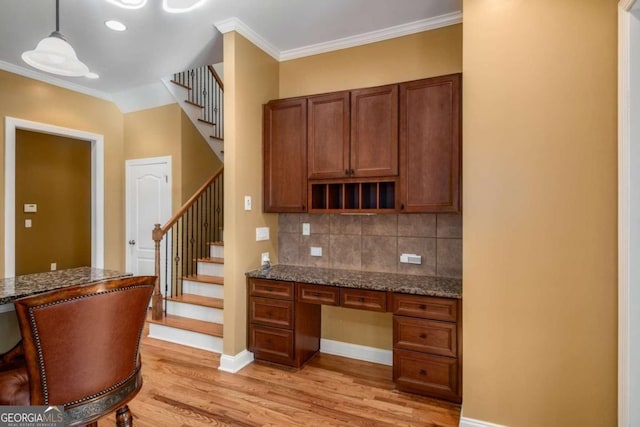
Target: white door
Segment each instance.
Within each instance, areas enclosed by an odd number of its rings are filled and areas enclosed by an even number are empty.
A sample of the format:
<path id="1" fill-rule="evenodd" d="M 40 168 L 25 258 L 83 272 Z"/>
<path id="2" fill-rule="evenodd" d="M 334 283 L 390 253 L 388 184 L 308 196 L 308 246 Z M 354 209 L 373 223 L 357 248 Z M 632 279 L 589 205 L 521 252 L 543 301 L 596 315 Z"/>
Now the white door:
<path id="1" fill-rule="evenodd" d="M 155 244 L 152 238 L 152 233 L 155 224 L 164 225 L 171 217 L 171 157 L 126 160 L 126 271 L 138 275 L 155 275 Z"/>

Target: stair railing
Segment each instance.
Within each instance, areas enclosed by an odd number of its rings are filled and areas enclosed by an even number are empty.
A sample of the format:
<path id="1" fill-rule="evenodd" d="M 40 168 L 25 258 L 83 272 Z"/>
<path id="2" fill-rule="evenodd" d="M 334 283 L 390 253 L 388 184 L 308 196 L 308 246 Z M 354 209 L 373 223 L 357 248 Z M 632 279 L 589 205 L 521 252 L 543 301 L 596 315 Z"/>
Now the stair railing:
<path id="1" fill-rule="evenodd" d="M 223 217 L 223 170 L 221 170 L 205 182 L 195 194 L 187 201 L 165 225 L 156 224 L 152 234 L 155 245 L 155 274 L 157 278 L 152 300 L 152 320 L 161 320 L 166 312 L 166 298 L 163 305 L 163 288 L 165 297 L 182 295 L 182 277 L 197 274 L 197 259 L 209 257 L 210 242 L 217 242 L 222 240 Z"/>
<path id="2" fill-rule="evenodd" d="M 216 139 L 224 140 L 223 111 L 223 102 L 224 86 L 219 76 L 213 66 L 210 65 L 174 74 L 173 80 L 179 84 L 190 89 L 188 96 L 188 102 L 197 106 L 203 108 L 202 120 L 207 123 L 212 124 L 214 129 L 212 135 Z"/>

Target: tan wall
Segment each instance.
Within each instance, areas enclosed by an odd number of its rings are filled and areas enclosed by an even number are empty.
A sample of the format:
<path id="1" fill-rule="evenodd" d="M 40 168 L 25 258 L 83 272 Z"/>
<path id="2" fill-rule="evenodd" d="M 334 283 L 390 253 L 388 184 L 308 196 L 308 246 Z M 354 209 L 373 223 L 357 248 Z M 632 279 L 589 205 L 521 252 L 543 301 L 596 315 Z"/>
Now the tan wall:
<path id="1" fill-rule="evenodd" d="M 616 1 L 586 0 L 559 1 L 555 0 L 519 1 L 464 0 L 464 139 L 463 162 L 464 199 L 463 300 L 464 332 L 464 417 L 513 426 L 616 426 L 616 317 L 616 246 L 616 113 L 616 72 L 617 56 Z"/>
<path id="2" fill-rule="evenodd" d="M 181 109 L 177 103 L 125 114 L 124 118 L 125 138 L 125 160 L 155 157 L 171 156 L 172 162 L 172 212 L 177 211 L 182 204 L 182 167 L 181 132 Z"/>
<path id="3" fill-rule="evenodd" d="M 276 256 L 277 230 L 277 214 L 262 214 L 262 103 L 278 97 L 278 62 L 235 32 L 224 34 L 224 65 L 225 87 L 224 107 L 225 115 L 225 168 L 224 191 L 225 223 L 225 293 L 224 354 L 235 355 L 246 348 L 246 287 L 245 272 L 259 267 L 261 252 L 270 252 L 273 260 Z M 260 242 L 255 242 L 255 227 L 270 226 L 271 240 Z M 253 211 L 243 210 L 245 194 L 253 197 Z"/>
<path id="4" fill-rule="evenodd" d="M 366 45 L 284 62 L 280 64 L 280 89 L 277 98 L 283 98 L 380 85 L 454 73 L 462 71 L 462 25 L 454 25 L 435 30 Z M 383 313 L 372 313 L 366 323 L 362 321 L 363 314 L 359 311 L 326 306 L 322 312 L 322 338 L 387 349 L 391 348 L 392 326 L 387 315 Z"/>
<path id="5" fill-rule="evenodd" d="M 17 129 L 16 133 L 15 212 L 16 223 L 15 232 L 15 274 L 20 275 L 50 271 L 50 263 L 56 263 L 59 270 L 91 265 L 91 143 L 86 141 Z M 37 204 L 37 213 L 25 213 L 22 206 L 27 203 Z M 24 225 L 26 219 L 32 220 L 32 227 L 27 229 Z"/>
<path id="6" fill-rule="evenodd" d="M 124 152 L 123 121 L 122 114 L 113 103 L 6 72 L 0 70 L 0 118 L 7 116 L 104 135 L 105 173 L 104 205 L 110 207 L 105 213 L 105 268 L 124 270 Z M 4 130 L 0 134 L 0 222 L 4 224 Z M 0 274 L 4 275 L 4 236 L 0 241 Z"/>
<path id="7" fill-rule="evenodd" d="M 181 118 L 182 170 L 182 203 L 186 202 L 202 185 L 203 183 L 221 169 L 223 165 L 186 114 L 181 110 Z"/>

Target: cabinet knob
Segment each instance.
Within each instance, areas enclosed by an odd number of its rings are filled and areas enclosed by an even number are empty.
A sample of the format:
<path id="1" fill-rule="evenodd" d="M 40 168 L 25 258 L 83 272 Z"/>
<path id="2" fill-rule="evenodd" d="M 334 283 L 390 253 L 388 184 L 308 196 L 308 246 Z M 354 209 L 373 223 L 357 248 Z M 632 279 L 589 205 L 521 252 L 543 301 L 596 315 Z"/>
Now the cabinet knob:
<path id="1" fill-rule="evenodd" d="M 365 298 L 364 300 L 364 297 L 359 297 L 359 302 L 362 302 L 360 303 L 364 302 Z"/>
<path id="2" fill-rule="evenodd" d="M 404 204 L 401 204 L 400 207 L 401 210 L 404 210 L 405 206 L 404 208 Z"/>
<path id="3" fill-rule="evenodd" d="M 424 376 L 428 375 L 427 374 L 427 371 L 423 369 L 422 368 L 419 372 L 419 375 Z"/>
<path id="4" fill-rule="evenodd" d="M 348 175 L 349 175 L 349 169 L 345 169 L 345 174 Z"/>
<path id="5" fill-rule="evenodd" d="M 424 311 L 425 309 L 426 311 L 426 305 L 424 304 L 420 304 L 418 307 L 419 309 Z"/>
<path id="6" fill-rule="evenodd" d="M 272 317 L 273 315 L 271 311 L 267 311 L 267 313 L 266 313 L 268 317 Z"/>
<path id="7" fill-rule="evenodd" d="M 355 173 L 353 169 L 350 169 L 350 174 L 352 177 Z"/>
<path id="8" fill-rule="evenodd" d="M 426 339 L 427 337 L 428 336 L 424 333 L 422 333 L 418 336 L 422 339 Z"/>

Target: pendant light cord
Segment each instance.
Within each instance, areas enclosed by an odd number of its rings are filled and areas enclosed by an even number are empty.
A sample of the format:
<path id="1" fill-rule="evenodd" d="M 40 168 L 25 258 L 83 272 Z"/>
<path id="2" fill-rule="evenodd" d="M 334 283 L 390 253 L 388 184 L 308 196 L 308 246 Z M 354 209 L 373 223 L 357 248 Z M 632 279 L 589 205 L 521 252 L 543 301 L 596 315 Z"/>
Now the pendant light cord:
<path id="1" fill-rule="evenodd" d="M 59 32 L 59 0 L 56 0 L 56 32 Z"/>

